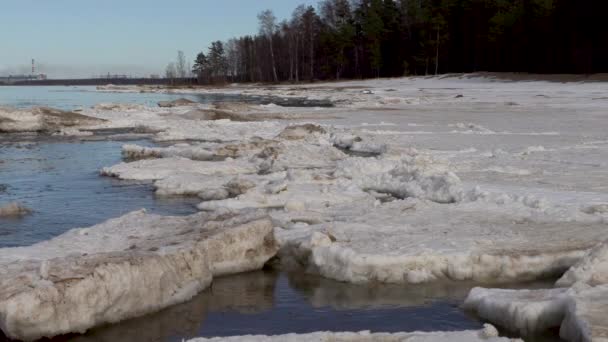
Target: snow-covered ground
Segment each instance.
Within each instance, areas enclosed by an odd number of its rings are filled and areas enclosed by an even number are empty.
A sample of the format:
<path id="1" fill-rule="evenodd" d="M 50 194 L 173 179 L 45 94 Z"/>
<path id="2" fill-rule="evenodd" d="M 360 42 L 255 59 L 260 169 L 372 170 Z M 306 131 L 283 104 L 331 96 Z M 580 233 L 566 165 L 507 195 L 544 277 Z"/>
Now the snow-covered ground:
<path id="1" fill-rule="evenodd" d="M 131 129 L 133 133 L 145 133 L 163 146 L 154 148 L 132 145 L 123 146 L 124 163 L 108 166 L 99 171 L 104 175 L 125 179 L 154 181 L 158 196 L 199 196 L 199 209 L 210 212 L 237 212 L 248 209 L 263 209 L 271 216 L 283 266 L 347 282 L 423 283 L 444 280 L 470 280 L 486 284 L 560 276 L 582 260 L 589 250 L 608 237 L 608 99 L 605 83 L 561 83 L 538 81 L 516 82 L 468 75 L 437 78 L 406 78 L 290 86 L 230 86 L 226 88 L 170 90 L 185 93 L 220 93 L 330 100 L 336 104 L 334 108 L 288 107 L 269 105 L 222 104 L 155 108 L 124 104 L 105 104 L 82 110 L 81 115 L 106 121 L 87 120 L 86 126 L 72 127 L 63 134 L 87 134 L 98 129 Z M 550 323 L 526 324 L 524 329 L 510 322 L 511 316 L 492 309 L 488 319 L 523 332 L 562 323 L 557 314 L 550 317 Z M 540 293 L 550 312 L 561 312 L 562 297 L 574 288 Z M 584 318 L 604 327 L 608 311 L 594 306 L 568 321 Z M 596 304 L 594 290 L 571 298 Z M 126 87 L 109 88 L 102 91 L 139 91 L 143 89 Z M 469 298 L 486 298 L 484 290 L 475 290 Z M 11 116 L 10 129 L 17 130 L 18 120 Z M 578 333 L 563 333 L 569 339 L 580 340 Z M 524 317 L 516 308 L 513 319 Z M 166 90 L 147 88 L 142 91 L 162 92 Z M 509 291 L 505 299 L 520 295 Z"/>

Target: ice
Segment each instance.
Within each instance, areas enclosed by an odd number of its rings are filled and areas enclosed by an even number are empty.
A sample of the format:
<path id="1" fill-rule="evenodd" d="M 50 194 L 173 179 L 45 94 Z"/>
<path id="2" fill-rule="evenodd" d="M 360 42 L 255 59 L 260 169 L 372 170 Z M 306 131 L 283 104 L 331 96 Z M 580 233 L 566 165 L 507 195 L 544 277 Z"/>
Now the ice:
<path id="1" fill-rule="evenodd" d="M 169 101 L 160 101 L 158 104 L 159 107 L 170 107 L 191 106 L 196 106 L 197 102 L 184 98 L 180 98 L 175 100 Z"/>
<path id="2" fill-rule="evenodd" d="M 212 160 L 219 157 L 207 148 L 189 145 L 190 144 L 177 145 L 166 148 L 152 147 L 147 147 L 130 144 L 127 144 L 122 146 L 122 157 L 128 160 L 133 160 L 157 158 L 180 157 L 198 161 Z"/>
<path id="3" fill-rule="evenodd" d="M 51 108 L 43 107 L 35 107 L 28 109 L 18 109 L 6 107 L 0 107 L 0 132 L 52 132 L 59 131 L 66 128 L 79 128 L 101 124 L 104 120 L 80 114 L 73 112 L 69 112 Z"/>
<path id="4" fill-rule="evenodd" d="M 195 161 L 190 159 L 177 157 L 154 159 L 148 159 L 125 163 L 121 163 L 111 167 L 106 167 L 101 170 L 102 175 L 115 177 L 126 180 L 136 180 L 141 181 L 158 180 L 166 178 L 178 171 L 182 173 L 193 173 L 203 175 L 212 175 L 217 173 L 233 175 L 258 172 L 255 165 L 239 160 L 229 160 L 220 162 L 200 161 Z"/>
<path id="5" fill-rule="evenodd" d="M 345 342 L 364 341 L 403 342 L 417 342 L 428 341 L 439 342 L 443 341 L 450 342 L 461 342 L 486 341 L 490 342 L 511 341 L 520 341 L 522 340 L 498 337 L 498 333 L 493 326 L 486 324 L 483 329 L 476 331 L 433 332 L 389 333 L 373 333 L 369 331 L 353 332 L 317 332 L 305 334 L 291 334 L 271 336 L 257 335 L 209 338 L 195 338 L 187 342 L 228 341 L 266 342 L 279 341 L 293 342 L 316 341 L 341 341 Z"/>
<path id="6" fill-rule="evenodd" d="M 31 213 L 31 209 L 27 208 L 27 207 L 20 203 L 14 202 L 9 203 L 4 205 L 0 205 L 0 218 L 15 217 L 20 217 L 28 214 Z"/>
<path id="7" fill-rule="evenodd" d="M 608 286 L 601 285 L 593 287 L 587 287 L 581 286 L 568 289 L 564 288 L 541 290 L 509 290 L 476 288 L 472 290 L 465 302 L 465 307 L 473 310 L 483 318 L 523 335 L 541 332 L 555 328 L 559 328 L 560 336 L 567 341 L 606 341 L 608 337 L 608 323 L 605 312 L 608 308 Z"/>
<path id="8" fill-rule="evenodd" d="M 543 290 L 511 290 L 475 288 L 469 294 L 465 303 L 465 308 L 473 309 L 479 316 L 496 324 L 510 329 L 524 335 L 528 335 L 540 331 L 544 331 L 559 326 L 563 320 L 569 296 L 567 290 L 563 288 Z"/>
<path id="9" fill-rule="evenodd" d="M 604 241 L 593 248 L 575 265 L 574 265 L 557 281 L 556 286 L 565 287 L 574 285 L 578 283 L 583 283 L 592 286 L 603 284 L 608 284 L 608 241 Z"/>
<path id="10" fill-rule="evenodd" d="M 258 269 L 276 253 L 276 244 L 273 237 L 271 221 L 262 213 L 235 214 L 199 214 L 183 217 L 164 217 L 137 211 L 89 228 L 75 229 L 51 240 L 26 247 L 0 249 L 0 328 L 10 338 L 29 340 L 75 332 L 81 333 L 94 326 L 140 316 L 188 300 L 210 284 L 213 277 Z"/>
<path id="11" fill-rule="evenodd" d="M 402 199 L 410 197 L 426 199 L 440 203 L 450 203 L 459 201 L 462 196 L 462 190 L 460 180 L 454 173 L 447 171 L 434 161 L 423 156 L 405 156 L 395 160 L 386 159 L 350 158 L 339 163 L 334 175 L 350 179 L 364 191 L 372 190 L 381 193 L 387 193 L 397 198 Z"/>
<path id="12" fill-rule="evenodd" d="M 560 336 L 569 341 L 602 341 L 608 339 L 608 317 L 606 313 L 608 309 L 608 242 L 603 242 L 593 248 L 573 266 L 557 281 L 555 289 L 528 290 L 509 290 L 476 288 L 471 291 L 465 302 L 465 307 L 475 311 L 481 317 L 494 323 L 525 335 L 554 328 L 560 328 Z"/>

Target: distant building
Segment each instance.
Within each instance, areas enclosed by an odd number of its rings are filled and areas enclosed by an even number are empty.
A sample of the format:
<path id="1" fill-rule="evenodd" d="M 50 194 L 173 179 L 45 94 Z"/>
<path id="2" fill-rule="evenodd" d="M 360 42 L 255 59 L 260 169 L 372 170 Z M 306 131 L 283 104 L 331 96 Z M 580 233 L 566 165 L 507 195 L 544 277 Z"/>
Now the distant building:
<path id="1" fill-rule="evenodd" d="M 106 74 L 99 75 L 97 76 L 93 76 L 93 78 L 104 79 L 126 79 L 130 78 L 130 76 L 125 74 L 112 74 L 108 73 Z"/>
<path id="2" fill-rule="evenodd" d="M 16 75 L 0 76 L 0 83 L 11 84 L 19 82 L 34 81 L 44 80 L 48 79 L 46 74 L 39 74 L 35 75 L 31 74 L 33 75 Z"/>
<path id="3" fill-rule="evenodd" d="M 148 77 L 151 79 L 159 79 L 161 78 L 160 75 L 156 74 L 152 74 Z"/>

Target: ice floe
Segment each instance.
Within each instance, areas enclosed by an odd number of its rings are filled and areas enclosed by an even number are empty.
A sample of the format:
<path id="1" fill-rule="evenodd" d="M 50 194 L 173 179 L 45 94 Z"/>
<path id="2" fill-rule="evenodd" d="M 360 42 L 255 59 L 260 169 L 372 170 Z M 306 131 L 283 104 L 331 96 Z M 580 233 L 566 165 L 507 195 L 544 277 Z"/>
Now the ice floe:
<path id="1" fill-rule="evenodd" d="M 471 291 L 464 304 L 465 308 L 471 309 L 483 318 L 496 324 L 524 335 L 529 335 L 555 328 L 559 328 L 561 337 L 569 341 L 603 341 L 608 339 L 608 317 L 606 313 L 608 309 L 608 242 L 602 242 L 592 249 L 576 264 L 569 269 L 556 283 L 556 288 L 550 289 L 526 290 L 514 290 L 475 288 Z"/>
<path id="2" fill-rule="evenodd" d="M 0 218 L 15 217 L 20 217 L 28 214 L 31 213 L 31 209 L 27 208 L 27 207 L 20 203 L 14 202 L 9 203 L 4 205 L 0 205 Z"/>
<path id="3" fill-rule="evenodd" d="M 271 222 L 263 213 L 235 214 L 199 214 L 183 217 L 164 217 L 137 211 L 89 228 L 75 229 L 53 239 L 27 247 L 0 249 L 0 328 L 10 338 L 29 340 L 75 332 L 83 332 L 92 327 L 146 314 L 189 299 L 209 285 L 213 277 L 258 269 L 277 252 Z"/>
<path id="4" fill-rule="evenodd" d="M 64 111 L 56 109 L 44 107 L 36 107 L 29 109 L 18 109 L 6 107 L 0 107 L 0 132 L 54 132 L 66 128 L 79 128 L 89 126 L 98 125 L 104 122 L 105 120 L 84 115 L 73 112 Z"/>

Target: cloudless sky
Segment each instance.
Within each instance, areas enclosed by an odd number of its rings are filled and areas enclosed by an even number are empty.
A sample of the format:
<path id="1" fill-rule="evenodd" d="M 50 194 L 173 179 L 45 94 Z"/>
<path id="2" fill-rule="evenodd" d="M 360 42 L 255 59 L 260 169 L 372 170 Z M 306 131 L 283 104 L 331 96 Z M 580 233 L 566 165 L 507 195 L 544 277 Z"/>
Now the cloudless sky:
<path id="1" fill-rule="evenodd" d="M 191 62 L 198 51 L 205 50 L 212 40 L 228 40 L 233 37 L 257 32 L 257 14 L 264 9 L 272 9 L 279 21 L 289 17 L 298 4 L 316 5 L 318 0 L 9 0 L 0 0 L 0 75 L 8 73 L 29 73 L 31 59 L 35 58 L 39 67 L 39 72 L 47 73 L 51 77 L 86 77 L 102 73 L 125 73 L 135 75 L 162 74 L 167 63 L 176 59 L 177 50 L 182 50 Z"/>

